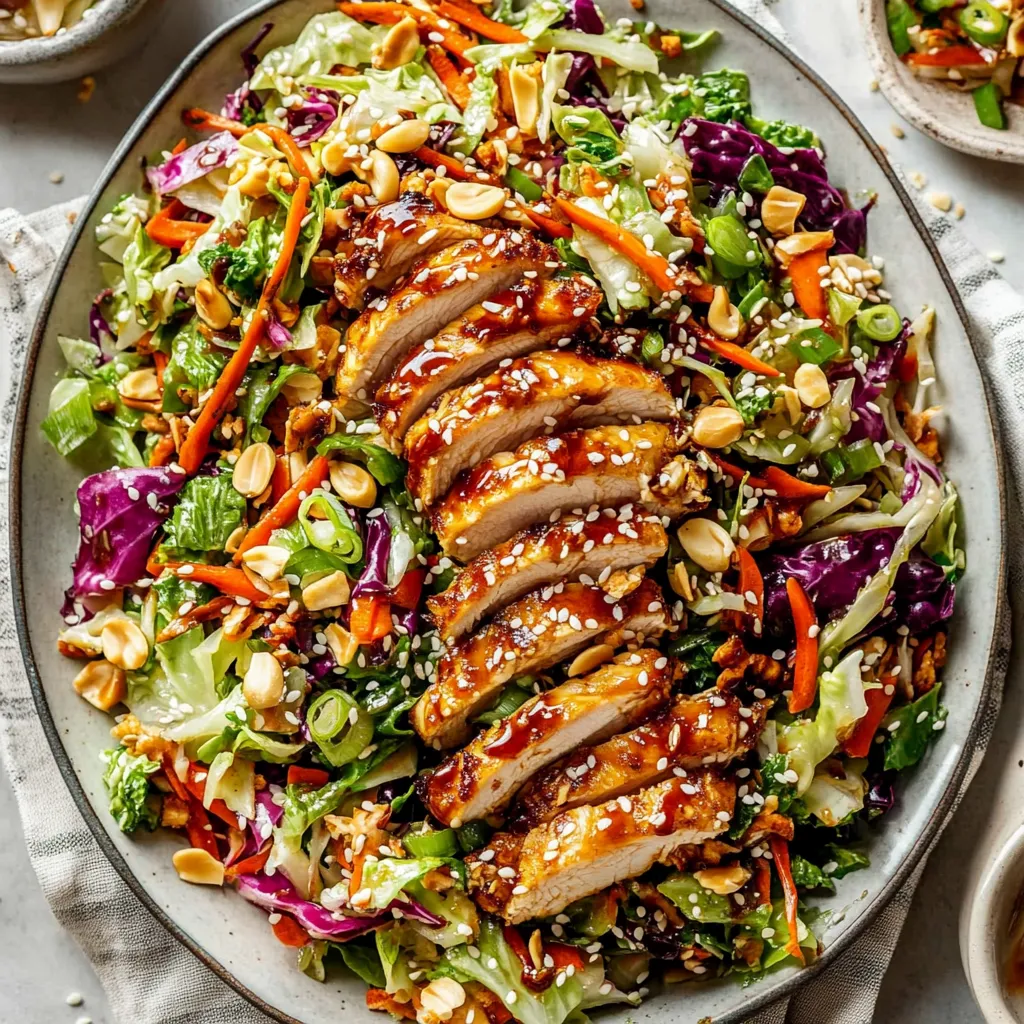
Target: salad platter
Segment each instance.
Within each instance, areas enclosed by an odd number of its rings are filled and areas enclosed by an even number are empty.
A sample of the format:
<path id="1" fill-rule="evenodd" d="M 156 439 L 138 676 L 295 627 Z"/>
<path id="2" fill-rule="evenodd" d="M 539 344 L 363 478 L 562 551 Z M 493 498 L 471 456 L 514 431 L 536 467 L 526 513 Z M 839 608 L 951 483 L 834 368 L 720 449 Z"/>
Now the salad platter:
<path id="1" fill-rule="evenodd" d="M 40 716 L 74 797 L 112 863 L 161 923 L 245 996 L 278 1019 L 311 1023 L 378 1011 L 420 1021 L 561 1023 L 584 1013 L 647 1020 L 741 1020 L 836 959 L 906 877 L 940 826 L 976 746 L 1003 594 L 1003 494 L 998 444 L 960 305 L 912 206 L 851 114 L 800 64 L 747 19 L 711 0 L 633 7 L 553 0 L 527 5 L 262 3 L 204 42 L 143 114 L 110 163 L 63 256 L 34 335 L 11 476 L 17 621 Z"/>

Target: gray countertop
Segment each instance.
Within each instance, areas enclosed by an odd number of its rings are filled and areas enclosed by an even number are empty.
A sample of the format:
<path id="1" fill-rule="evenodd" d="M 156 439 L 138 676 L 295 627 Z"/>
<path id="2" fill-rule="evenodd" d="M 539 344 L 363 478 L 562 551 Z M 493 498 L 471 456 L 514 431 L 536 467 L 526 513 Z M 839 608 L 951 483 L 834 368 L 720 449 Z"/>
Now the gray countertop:
<path id="1" fill-rule="evenodd" d="M 148 40 L 137 56 L 96 75 L 95 91 L 87 104 L 78 101 L 78 83 L 33 88 L 0 86 L 0 205 L 31 211 L 87 192 L 136 114 L 191 47 L 226 17 L 247 6 L 244 0 L 169 0 L 154 14 Z M 1011 283 L 1024 288 L 1024 253 L 1011 245 L 1024 218 L 1024 195 L 1019 168 L 987 162 L 950 151 L 903 124 L 903 139 L 892 131 L 900 122 L 879 93 L 871 91 L 871 73 L 861 51 L 854 0 L 779 0 L 775 8 L 796 49 L 815 66 L 847 101 L 896 162 L 927 177 L 926 189 L 948 193 L 966 209 L 961 227 L 982 252 L 1005 255 L 1001 269 Z M 956 936 L 962 869 L 986 809 L 984 800 L 1014 741 L 1012 726 L 1020 713 L 1018 694 L 1010 694 L 989 756 L 965 803 L 931 859 L 883 987 L 875 1024 L 982 1024 L 962 974 Z M 0 1020 L 32 1024 L 72 1024 L 85 1016 L 96 1024 L 115 1024 L 87 960 L 53 918 L 40 892 L 23 844 L 8 779 L 0 777 L 0 820 L 8 824 L 8 840 L 0 849 Z M 70 993 L 81 993 L 83 1004 L 72 1008 L 66 1001 Z"/>

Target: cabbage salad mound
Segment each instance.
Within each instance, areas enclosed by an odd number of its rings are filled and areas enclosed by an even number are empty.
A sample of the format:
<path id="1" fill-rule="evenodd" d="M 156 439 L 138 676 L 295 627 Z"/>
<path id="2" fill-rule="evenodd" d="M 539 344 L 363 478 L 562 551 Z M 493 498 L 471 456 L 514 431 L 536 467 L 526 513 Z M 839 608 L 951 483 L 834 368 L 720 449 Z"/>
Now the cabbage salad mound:
<path id="1" fill-rule="evenodd" d="M 715 34 L 605 18 L 590 0 L 540 0 L 529 5 L 369 0 L 313 16 L 294 40 L 266 25 L 241 55 L 241 83 L 216 111 L 194 108 L 95 229 L 102 286 L 75 336 L 58 338 L 68 369 L 54 387 L 42 432 L 84 474 L 76 498 L 81 532 L 57 639 L 83 701 L 112 717 L 104 774 L 111 816 L 122 831 L 169 830 L 168 856 L 184 883 L 233 888 L 312 980 L 350 971 L 365 981 L 368 1007 L 419 1022 L 561 1024 L 607 1004 L 637 1005 L 653 990 L 728 976 L 744 981 L 816 960 L 828 925 L 819 897 L 852 891 L 909 773 L 922 772 L 945 723 L 941 678 L 957 582 L 965 567 L 957 492 L 942 470 L 930 308 L 896 309 L 866 232 L 873 196 L 848 197 L 828 176 L 823 139 L 754 106 L 743 70 L 696 71 L 714 58 Z"/>

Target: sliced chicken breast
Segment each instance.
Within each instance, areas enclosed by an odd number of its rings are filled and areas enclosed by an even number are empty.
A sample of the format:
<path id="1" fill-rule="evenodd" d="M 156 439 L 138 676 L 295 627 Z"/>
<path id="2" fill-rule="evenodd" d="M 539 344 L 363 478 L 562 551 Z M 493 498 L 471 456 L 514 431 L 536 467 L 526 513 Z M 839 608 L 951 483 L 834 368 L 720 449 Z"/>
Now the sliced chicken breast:
<path id="1" fill-rule="evenodd" d="M 557 518 L 561 509 L 618 506 L 636 501 L 652 512 L 671 518 L 703 508 L 708 502 L 705 472 L 678 451 L 683 447 L 673 425 L 653 423 L 630 426 L 604 426 L 528 441 L 513 452 L 502 452 L 460 475 L 446 497 L 431 513 L 432 524 L 446 554 L 465 562 L 529 525 Z"/>
<path id="2" fill-rule="evenodd" d="M 427 599 L 427 606 L 443 639 L 457 639 L 509 603 L 550 580 L 602 582 L 613 572 L 636 566 L 652 566 L 667 550 L 668 538 L 659 518 L 633 504 L 618 508 L 569 513 L 553 523 L 541 523 L 527 528 L 498 546 L 484 551 L 456 575 L 445 592 Z"/>
<path id="3" fill-rule="evenodd" d="M 670 626 L 661 591 L 655 582 L 643 578 L 635 589 L 618 599 L 598 586 L 560 583 L 534 591 L 507 607 L 480 631 L 450 648 L 438 662 L 435 677 L 411 711 L 412 724 L 422 739 L 442 750 L 465 742 L 470 733 L 469 720 L 486 706 L 513 677 L 545 669 L 572 657 L 591 644 L 602 643 L 615 647 L 634 639 L 639 646 L 645 639 L 659 636 Z"/>
<path id="4" fill-rule="evenodd" d="M 346 241 L 334 260 L 335 294 L 341 304 L 350 309 L 361 309 L 366 293 L 372 287 L 384 292 L 418 260 L 462 240 L 482 238 L 486 232 L 479 225 L 449 215 L 427 196 L 420 192 L 406 191 L 394 201 L 375 208 L 366 218 L 358 234 Z"/>
<path id="5" fill-rule="evenodd" d="M 608 359 L 563 350 L 540 352 L 509 363 L 486 377 L 445 394 L 435 408 L 415 423 L 406 436 L 404 454 L 409 466 L 407 486 L 428 507 L 446 493 L 457 473 L 500 451 L 508 451 L 531 437 L 568 429 L 618 423 L 639 423 L 645 420 L 667 421 L 677 417 L 676 403 L 662 375 L 626 359 Z"/>
<path id="6" fill-rule="evenodd" d="M 503 361 L 571 339 L 572 335 L 596 315 L 604 293 L 588 278 L 578 274 L 555 280 L 545 278 L 543 271 L 553 267 L 535 268 L 537 276 L 524 279 L 506 292 L 493 295 L 486 305 L 476 305 L 454 320 L 435 337 L 411 349 L 377 393 L 376 410 L 381 429 L 396 448 L 412 425 L 441 394 L 489 371 Z"/>
<path id="7" fill-rule="evenodd" d="M 529 780 L 518 795 L 510 823 L 517 830 L 527 830 L 570 808 L 612 799 L 656 783 L 672 775 L 684 778 L 687 771 L 711 764 L 724 764 L 751 751 L 764 725 L 768 705 L 757 701 L 749 708 L 733 695 L 713 691 L 694 697 L 680 697 L 672 707 L 638 727 L 593 746 L 583 746 Z"/>
<path id="8" fill-rule="evenodd" d="M 677 848 L 715 838 L 729 827 L 737 795 L 735 782 L 707 769 L 684 779 L 673 777 L 633 795 L 595 806 L 582 806 L 563 813 L 519 838 L 505 832 L 494 837 L 485 849 L 466 858 L 470 889 L 480 906 L 514 924 L 555 914 L 576 900 L 602 890 L 620 881 L 638 877 Z"/>
<path id="9" fill-rule="evenodd" d="M 557 265 L 557 252 L 531 235 L 525 237 L 514 231 L 491 232 L 482 239 L 472 238 L 433 253 L 427 250 L 412 268 L 408 279 L 389 295 L 373 301 L 347 330 L 345 351 L 336 376 L 337 393 L 370 402 L 377 387 L 410 348 L 420 344 L 468 308 L 509 287 L 526 272 L 537 273 L 538 279 L 549 276 Z"/>
<path id="10" fill-rule="evenodd" d="M 503 809 L 516 789 L 536 771 L 581 744 L 609 735 L 639 720 L 668 700 L 675 664 L 655 649 L 623 653 L 588 676 L 576 678 L 528 700 L 508 718 L 494 724 L 458 753 L 449 756 L 430 776 L 421 777 L 420 794 L 427 809 L 439 820 L 453 828 Z"/>

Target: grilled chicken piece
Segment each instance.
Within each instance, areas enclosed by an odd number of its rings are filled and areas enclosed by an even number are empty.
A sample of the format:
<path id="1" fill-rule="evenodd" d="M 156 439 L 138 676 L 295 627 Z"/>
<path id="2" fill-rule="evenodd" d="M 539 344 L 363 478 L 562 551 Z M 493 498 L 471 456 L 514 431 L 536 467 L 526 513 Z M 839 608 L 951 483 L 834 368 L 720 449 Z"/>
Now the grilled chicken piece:
<path id="1" fill-rule="evenodd" d="M 493 293 L 505 290 L 528 271 L 547 278 L 557 266 L 557 252 L 531 235 L 525 238 L 516 231 L 491 232 L 482 240 L 472 238 L 430 254 L 430 248 L 416 254 L 425 257 L 413 267 L 408 280 L 389 296 L 373 300 L 350 327 L 346 336 L 346 346 L 336 379 L 338 393 L 370 402 L 377 386 L 411 347 L 418 345 L 464 311 Z"/>
<path id="2" fill-rule="evenodd" d="M 527 528 L 499 546 L 485 551 L 458 573 L 444 592 L 428 599 L 427 606 L 444 640 L 456 639 L 476 627 L 478 623 L 527 592 L 551 580 L 602 582 L 611 572 L 632 567 L 653 565 L 667 550 L 668 538 L 659 518 L 629 504 L 621 509 L 594 510 L 565 515 L 554 523 L 544 523 Z"/>
<path id="3" fill-rule="evenodd" d="M 662 375 L 629 360 L 607 359 L 566 351 L 546 351 L 511 362 L 486 377 L 445 394 L 436 407 L 414 424 L 405 438 L 405 457 L 410 467 L 406 485 L 428 507 L 445 494 L 457 474 L 499 451 L 508 451 L 531 437 L 560 430 L 609 424 L 672 420 L 678 412 Z"/>
<path id="4" fill-rule="evenodd" d="M 633 795 L 595 806 L 581 806 L 565 812 L 521 837 L 506 833 L 495 836 L 484 850 L 466 857 L 470 889 L 480 906 L 514 924 L 558 913 L 574 901 L 604 889 L 617 882 L 639 876 L 679 847 L 712 839 L 728 828 L 735 804 L 736 784 L 712 771 L 702 771 L 685 779 L 673 777 Z"/>
<path id="5" fill-rule="evenodd" d="M 514 791 L 533 773 L 579 745 L 609 735 L 641 719 L 668 699 L 675 666 L 657 650 L 646 649 L 622 654 L 587 677 L 575 678 L 527 701 L 509 717 L 495 723 L 459 752 L 450 756 L 421 784 L 421 796 L 430 813 L 453 828 L 503 809 Z"/>
<path id="6" fill-rule="evenodd" d="M 470 733 L 469 720 L 492 700 L 499 690 L 515 676 L 546 669 L 598 642 L 615 647 L 625 642 L 659 636 L 670 626 L 658 584 L 644 578 L 634 590 L 617 599 L 600 587 L 576 583 L 560 584 L 536 590 L 508 606 L 483 629 L 448 650 L 438 663 L 435 678 L 411 711 L 412 724 L 423 740 L 441 749 L 464 743 Z"/>
<path id="7" fill-rule="evenodd" d="M 513 452 L 498 453 L 461 476 L 430 517 L 445 553 L 465 562 L 531 524 L 550 519 L 558 509 L 595 506 L 604 507 L 639 502 L 650 511 L 673 518 L 706 506 L 706 472 L 678 453 L 682 445 L 672 425 L 647 423 L 630 427 L 604 426 L 528 441 Z"/>
<path id="8" fill-rule="evenodd" d="M 482 238 L 486 231 L 478 225 L 447 214 L 430 198 L 420 192 L 406 191 L 394 201 L 375 208 L 366 218 L 358 234 L 344 243 L 334 262 L 336 297 L 348 309 L 360 309 L 366 293 L 371 287 L 385 291 L 418 260 L 462 240 Z"/>
<path id="9" fill-rule="evenodd" d="M 377 393 L 375 409 L 382 431 L 396 448 L 412 425 L 443 392 L 488 372 L 501 362 L 567 339 L 595 315 L 604 297 L 600 289 L 580 274 L 551 281 L 542 276 L 525 279 L 504 293 L 493 295 L 487 305 L 479 304 L 466 311 L 432 339 L 413 348 Z"/>
<path id="10" fill-rule="evenodd" d="M 683 778 L 688 770 L 711 764 L 724 764 L 749 752 L 758 740 L 769 705 L 756 702 L 748 709 L 738 698 L 712 691 L 695 697 L 680 697 L 673 706 L 645 724 L 594 746 L 581 747 L 532 778 L 520 791 L 512 819 L 513 827 L 523 832 L 570 808 L 611 799 L 659 782 L 672 774 Z"/>

